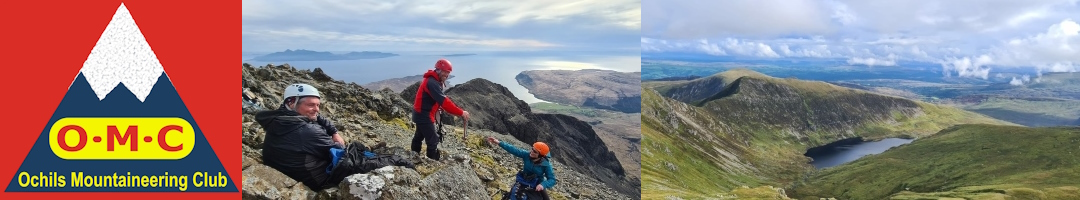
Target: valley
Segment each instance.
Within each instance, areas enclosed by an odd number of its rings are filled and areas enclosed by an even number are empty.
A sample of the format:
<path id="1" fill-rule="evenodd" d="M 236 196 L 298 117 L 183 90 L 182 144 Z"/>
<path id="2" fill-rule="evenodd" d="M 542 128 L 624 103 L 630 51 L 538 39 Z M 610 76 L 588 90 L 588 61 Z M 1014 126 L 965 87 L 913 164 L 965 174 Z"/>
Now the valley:
<path id="1" fill-rule="evenodd" d="M 642 82 L 642 184 L 643 198 L 715 198 L 726 195 L 744 186 L 755 187 L 769 186 L 783 188 L 804 178 L 805 174 L 814 171 L 809 158 L 804 155 L 807 149 L 850 138 L 873 140 L 889 138 L 909 138 L 916 139 L 929 136 L 943 129 L 959 124 L 987 124 L 1016 125 L 965 110 L 839 86 L 819 81 L 809 81 L 790 78 L 775 78 L 747 69 L 736 69 L 692 80 Z"/>

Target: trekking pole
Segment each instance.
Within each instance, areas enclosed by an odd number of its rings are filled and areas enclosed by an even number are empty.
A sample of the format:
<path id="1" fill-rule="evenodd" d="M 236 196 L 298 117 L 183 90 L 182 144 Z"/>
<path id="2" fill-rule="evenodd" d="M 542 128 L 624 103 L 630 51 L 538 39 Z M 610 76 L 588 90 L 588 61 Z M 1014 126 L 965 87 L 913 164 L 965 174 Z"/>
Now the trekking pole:
<path id="1" fill-rule="evenodd" d="M 463 118 L 463 132 L 464 130 L 463 137 L 463 141 L 466 141 L 467 135 L 468 120 L 467 118 Z"/>

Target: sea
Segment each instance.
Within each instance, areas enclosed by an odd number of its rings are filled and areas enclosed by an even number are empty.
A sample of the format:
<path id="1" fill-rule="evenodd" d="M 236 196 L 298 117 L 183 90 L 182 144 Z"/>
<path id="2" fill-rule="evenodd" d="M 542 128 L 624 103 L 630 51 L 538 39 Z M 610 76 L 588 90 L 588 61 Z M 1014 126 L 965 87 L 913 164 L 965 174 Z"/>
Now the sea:
<path id="1" fill-rule="evenodd" d="M 252 58 L 273 52 L 243 52 L 242 62 L 257 66 L 288 64 L 299 69 L 309 69 L 320 68 L 334 79 L 363 84 L 388 79 L 422 74 L 433 67 L 436 61 L 441 58 L 448 59 L 453 65 L 454 69 L 451 75 L 456 76 L 447 81 L 453 86 L 476 78 L 483 78 L 506 87 L 518 98 L 528 103 L 546 102 L 535 97 L 525 88 L 517 83 L 515 76 L 524 71 L 531 70 L 565 70 L 598 69 L 626 72 L 640 72 L 640 56 L 638 51 L 583 51 L 579 52 L 567 51 L 531 51 L 461 52 L 410 51 L 408 52 L 390 52 L 400 55 L 386 58 L 330 61 L 297 61 L 275 62 L 251 61 Z M 473 54 L 463 56 L 454 54 Z"/>

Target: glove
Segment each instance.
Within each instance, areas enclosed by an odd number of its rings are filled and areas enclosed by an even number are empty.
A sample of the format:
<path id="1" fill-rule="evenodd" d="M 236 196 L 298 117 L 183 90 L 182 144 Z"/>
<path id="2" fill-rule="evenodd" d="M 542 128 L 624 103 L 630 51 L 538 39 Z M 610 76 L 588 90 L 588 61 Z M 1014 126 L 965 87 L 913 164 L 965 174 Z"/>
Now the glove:
<path id="1" fill-rule="evenodd" d="M 366 158 L 373 158 L 377 155 L 375 153 L 368 151 L 364 151 L 363 153 Z"/>

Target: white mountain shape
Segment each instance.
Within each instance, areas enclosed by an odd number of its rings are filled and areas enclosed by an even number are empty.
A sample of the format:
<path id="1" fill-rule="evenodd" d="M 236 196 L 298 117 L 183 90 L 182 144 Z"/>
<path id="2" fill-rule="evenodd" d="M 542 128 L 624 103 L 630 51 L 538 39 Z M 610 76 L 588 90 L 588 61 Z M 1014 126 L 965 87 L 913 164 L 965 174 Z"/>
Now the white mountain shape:
<path id="1" fill-rule="evenodd" d="M 90 53 L 80 70 L 99 99 L 103 99 L 122 82 L 141 102 L 148 96 L 157 80 L 163 73 L 163 68 L 156 56 L 144 37 L 125 5 L 122 2 Z"/>

